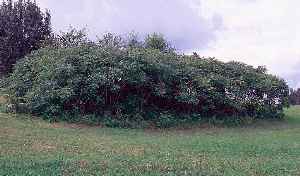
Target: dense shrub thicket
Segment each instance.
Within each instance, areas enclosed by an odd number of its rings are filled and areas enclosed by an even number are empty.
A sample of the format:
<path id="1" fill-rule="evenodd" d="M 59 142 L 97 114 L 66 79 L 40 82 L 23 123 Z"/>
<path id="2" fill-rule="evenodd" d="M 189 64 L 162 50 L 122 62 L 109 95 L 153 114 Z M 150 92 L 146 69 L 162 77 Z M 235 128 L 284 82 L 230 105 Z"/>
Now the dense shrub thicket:
<path id="1" fill-rule="evenodd" d="M 264 67 L 257 68 L 238 62 L 231 62 L 225 63 L 212 58 L 202 58 L 196 55 L 190 56 L 177 54 L 166 44 L 155 43 L 155 38 L 161 38 L 154 35 L 154 42 L 149 36 L 144 44 L 130 41 L 125 45 L 120 45 L 120 38 L 109 35 L 98 43 L 81 42 L 75 45 L 68 44 L 62 45 L 57 45 L 38 50 L 19 62 L 9 80 L 7 88 L 13 102 L 24 107 L 31 113 L 44 116 L 51 119 L 60 118 L 68 120 L 77 118 L 107 122 L 108 125 L 123 125 L 130 121 L 141 122 L 153 122 L 158 126 L 164 127 L 179 121 L 204 118 L 211 119 L 232 119 L 248 117 L 257 118 L 281 118 L 283 114 L 283 108 L 288 105 L 288 96 L 289 90 L 285 81 L 267 73 Z"/>

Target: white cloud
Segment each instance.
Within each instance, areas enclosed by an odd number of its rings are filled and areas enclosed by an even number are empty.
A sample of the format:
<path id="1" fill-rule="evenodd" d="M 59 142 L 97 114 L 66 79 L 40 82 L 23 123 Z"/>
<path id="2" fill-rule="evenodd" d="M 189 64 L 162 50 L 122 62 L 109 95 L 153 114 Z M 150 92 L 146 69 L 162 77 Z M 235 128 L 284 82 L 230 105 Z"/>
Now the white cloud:
<path id="1" fill-rule="evenodd" d="M 291 86 L 300 86 L 300 74 L 297 69 L 299 69 L 300 65 L 300 52 L 299 48 L 300 38 L 300 24 L 298 21 L 300 18 L 300 12 L 299 10 L 300 2 L 296 0 L 281 1 L 267 0 L 245 1 L 247 0 L 210 0 L 208 1 L 202 0 L 201 11 L 207 15 L 218 13 L 223 19 L 224 29 L 217 34 L 217 41 L 205 50 L 200 50 L 199 54 L 211 56 L 215 56 L 224 60 L 239 60 L 254 65 L 266 65 L 269 69 L 271 73 L 274 73 L 286 78 L 290 82 Z M 298 68 L 294 66 L 298 64 Z"/>
<path id="2" fill-rule="evenodd" d="M 111 32 L 121 34 L 128 33 L 132 31 L 138 32 L 142 36 L 149 33 L 158 32 L 163 33 L 178 49 L 183 50 L 191 48 L 206 48 L 208 44 L 215 39 L 215 33 L 220 27 L 222 22 L 220 17 L 214 15 L 210 18 L 204 18 L 198 13 L 198 9 L 194 8 L 194 0 L 124 0 L 60 0 L 59 2 L 54 0 L 39 0 L 40 6 L 49 8 L 51 10 L 53 17 L 53 24 L 56 29 L 65 30 L 70 25 L 81 28 L 86 26 L 92 36 L 101 35 L 105 32 Z"/>

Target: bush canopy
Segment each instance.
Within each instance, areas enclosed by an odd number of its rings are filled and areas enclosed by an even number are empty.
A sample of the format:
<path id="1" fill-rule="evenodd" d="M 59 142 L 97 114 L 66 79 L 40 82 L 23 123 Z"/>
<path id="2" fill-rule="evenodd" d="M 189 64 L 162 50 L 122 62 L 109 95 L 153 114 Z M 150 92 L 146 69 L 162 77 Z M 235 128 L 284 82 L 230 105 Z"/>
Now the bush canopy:
<path id="1" fill-rule="evenodd" d="M 60 118 L 69 119 L 77 116 L 103 120 L 108 118 L 114 120 L 131 120 L 154 121 L 158 119 L 167 121 L 171 119 L 204 118 L 223 118 L 232 119 L 237 117 L 270 118 L 281 118 L 283 114 L 283 108 L 288 106 L 288 99 L 289 89 L 285 81 L 275 76 L 268 74 L 264 67 L 254 67 L 238 62 L 222 62 L 212 58 L 203 58 L 196 55 L 182 55 L 177 53 L 163 41 L 163 45 L 157 44 L 151 37 L 160 37 L 156 35 L 150 36 L 143 42 L 133 46 L 131 40 L 125 44 L 120 44 L 121 38 L 108 35 L 98 42 L 81 42 L 75 45 L 57 45 L 38 50 L 29 55 L 17 63 L 14 71 L 8 79 L 7 90 L 16 104 L 23 104 L 30 113 L 41 115 L 51 118 Z M 150 48 L 147 40 L 152 43 Z M 156 45 L 160 48 L 151 47 Z"/>

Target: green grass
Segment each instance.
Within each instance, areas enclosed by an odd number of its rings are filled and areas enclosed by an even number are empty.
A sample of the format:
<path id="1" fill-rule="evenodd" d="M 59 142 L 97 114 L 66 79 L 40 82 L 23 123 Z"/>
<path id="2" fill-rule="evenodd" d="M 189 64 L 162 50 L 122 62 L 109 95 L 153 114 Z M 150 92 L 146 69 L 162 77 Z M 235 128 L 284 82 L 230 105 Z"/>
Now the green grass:
<path id="1" fill-rule="evenodd" d="M 0 175 L 67 175 L 152 175 L 230 175 L 278 175 L 282 176 L 295 175 L 300 175 L 300 107 L 293 107 L 286 111 L 287 116 L 285 121 L 268 122 L 264 121 L 248 127 L 232 128 L 196 128 L 185 130 L 136 130 L 114 129 L 95 127 L 89 127 L 82 125 L 72 125 L 63 123 L 51 124 L 44 121 L 23 116 L 16 117 L 16 115 L 0 114 Z"/>

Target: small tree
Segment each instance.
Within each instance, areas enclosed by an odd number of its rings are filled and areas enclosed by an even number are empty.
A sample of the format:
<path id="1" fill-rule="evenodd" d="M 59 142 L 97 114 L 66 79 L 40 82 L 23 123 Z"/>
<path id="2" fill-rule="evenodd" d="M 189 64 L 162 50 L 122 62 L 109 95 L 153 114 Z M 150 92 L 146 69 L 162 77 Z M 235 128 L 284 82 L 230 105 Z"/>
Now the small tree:
<path id="1" fill-rule="evenodd" d="M 51 16 L 48 10 L 44 14 L 35 2 L 33 2 L 30 0 L 20 0 L 16 2 L 12 2 L 12 0 L 3 1 L 0 5 L 0 74 L 3 75 L 9 73 L 12 69 L 17 60 L 23 57 L 32 51 L 40 48 L 43 41 L 49 37 L 51 33 L 51 28 L 50 26 Z"/>
<path id="2" fill-rule="evenodd" d="M 78 30 L 77 29 L 70 26 L 69 30 L 66 32 L 60 32 L 60 34 L 52 34 L 49 38 L 49 39 L 44 42 L 44 47 L 66 48 L 76 47 L 88 44 L 91 42 L 88 38 L 86 29 L 82 29 Z"/>
<path id="3" fill-rule="evenodd" d="M 171 52 L 175 50 L 175 49 L 171 47 L 169 43 L 165 39 L 162 34 L 154 33 L 152 34 L 147 36 L 145 40 L 145 47 L 148 48 L 153 49 L 157 49 L 162 52 Z"/>

